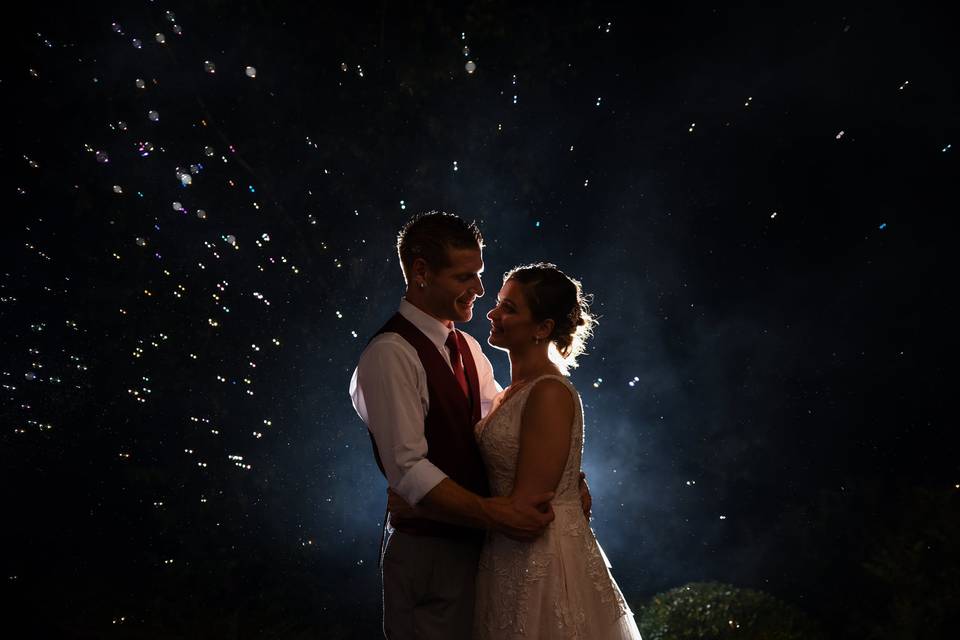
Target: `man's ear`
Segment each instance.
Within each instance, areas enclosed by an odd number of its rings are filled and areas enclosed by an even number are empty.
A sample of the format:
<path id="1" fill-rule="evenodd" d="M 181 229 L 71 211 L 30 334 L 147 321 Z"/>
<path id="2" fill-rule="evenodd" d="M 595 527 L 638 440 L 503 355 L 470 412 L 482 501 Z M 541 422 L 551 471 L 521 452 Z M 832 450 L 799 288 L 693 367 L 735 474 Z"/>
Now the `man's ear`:
<path id="1" fill-rule="evenodd" d="M 423 258 L 415 258 L 411 265 L 411 278 L 414 285 L 419 287 L 426 284 L 426 276 L 429 269 L 426 260 Z"/>

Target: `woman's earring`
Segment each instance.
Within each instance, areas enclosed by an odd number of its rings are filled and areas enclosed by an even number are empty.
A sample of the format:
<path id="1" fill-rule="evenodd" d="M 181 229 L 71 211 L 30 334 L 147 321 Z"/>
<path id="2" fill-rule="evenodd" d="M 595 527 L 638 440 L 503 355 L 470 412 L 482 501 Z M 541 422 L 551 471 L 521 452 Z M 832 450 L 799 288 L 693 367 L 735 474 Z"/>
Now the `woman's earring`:
<path id="1" fill-rule="evenodd" d="M 419 287 L 420 289 L 424 289 L 426 285 L 425 286 L 425 282 L 421 281 L 419 283 Z"/>
<path id="2" fill-rule="evenodd" d="M 537 346 L 538 345 L 541 343 L 541 339 L 540 338 L 535 336 L 534 338 L 534 342 Z"/>

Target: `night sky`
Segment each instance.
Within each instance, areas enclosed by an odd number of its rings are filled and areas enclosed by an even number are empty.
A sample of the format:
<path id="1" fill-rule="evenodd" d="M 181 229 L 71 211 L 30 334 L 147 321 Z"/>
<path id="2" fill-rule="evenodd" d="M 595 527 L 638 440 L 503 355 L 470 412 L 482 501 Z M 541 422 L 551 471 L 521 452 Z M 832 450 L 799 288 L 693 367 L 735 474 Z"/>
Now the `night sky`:
<path id="1" fill-rule="evenodd" d="M 63 9 L 37 5 L 6 21 L 0 91 L 4 103 L 0 398 L 4 553 L 1 596 L 15 614 L 1 623 L 70 637 L 375 637 L 379 616 L 377 552 L 386 488 L 346 389 L 365 342 L 395 310 L 404 288 L 394 246 L 397 230 L 414 213 L 441 209 L 477 221 L 485 235 L 486 292 L 466 330 L 483 342 L 502 273 L 520 263 L 549 260 L 582 280 L 601 322 L 573 377 L 587 411 L 584 466 L 594 497 L 594 529 L 633 608 L 684 582 L 711 580 L 764 590 L 805 610 L 838 638 L 891 596 L 863 570 L 927 498 L 944 506 L 955 526 L 960 482 L 954 417 L 947 412 L 957 340 L 954 315 L 958 110 L 954 33 L 945 17 L 908 4 L 861 7 L 626 8 L 592 3 L 546 9 L 512 3 L 159 3 L 139 1 Z M 488 349 L 500 383 L 510 381 L 506 354 Z"/>

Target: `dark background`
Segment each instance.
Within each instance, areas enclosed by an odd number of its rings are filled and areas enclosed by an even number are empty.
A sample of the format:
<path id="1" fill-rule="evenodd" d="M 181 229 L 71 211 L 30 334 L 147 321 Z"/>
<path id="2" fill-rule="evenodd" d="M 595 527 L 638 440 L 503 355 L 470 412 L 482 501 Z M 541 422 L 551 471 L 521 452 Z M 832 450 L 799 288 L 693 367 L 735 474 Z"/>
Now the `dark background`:
<path id="1" fill-rule="evenodd" d="M 909 625 L 942 624 L 957 603 L 958 461 L 948 401 L 954 398 L 956 185 L 957 90 L 953 28 L 945 16 L 911 5 L 645 8 L 589 3 L 548 7 L 521 3 L 103 3 L 66 9 L 38 5 L 7 21 L 0 93 L 4 106 L 2 267 L 0 274 L 3 508 L 3 624 L 26 637 L 376 637 L 379 617 L 377 555 L 385 488 L 346 388 L 364 342 L 395 309 L 404 288 L 393 245 L 398 228 L 414 213 L 438 208 L 478 221 L 486 237 L 486 294 L 466 329 L 482 341 L 501 274 L 518 263 L 548 259 L 582 280 L 601 318 L 591 349 L 572 376 L 586 403 L 587 435 L 584 464 L 594 496 L 594 528 L 633 607 L 685 582 L 711 580 L 764 590 L 808 612 L 833 637 L 935 637 Z M 489 350 L 501 384 L 509 381 L 506 357 Z"/>

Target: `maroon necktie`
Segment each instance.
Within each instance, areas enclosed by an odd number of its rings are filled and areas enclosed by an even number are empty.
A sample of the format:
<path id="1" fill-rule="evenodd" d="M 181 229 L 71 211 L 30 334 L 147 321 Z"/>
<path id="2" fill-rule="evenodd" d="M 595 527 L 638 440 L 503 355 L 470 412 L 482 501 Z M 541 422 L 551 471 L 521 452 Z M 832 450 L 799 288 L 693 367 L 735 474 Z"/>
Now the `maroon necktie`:
<path id="1" fill-rule="evenodd" d="M 456 331 L 451 331 L 445 343 L 445 345 L 450 352 L 452 369 L 455 376 L 466 398 L 469 400 L 470 396 L 467 381 L 465 375 L 460 353 L 460 341 Z"/>

